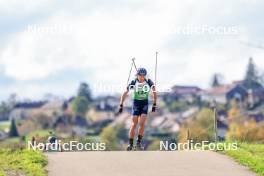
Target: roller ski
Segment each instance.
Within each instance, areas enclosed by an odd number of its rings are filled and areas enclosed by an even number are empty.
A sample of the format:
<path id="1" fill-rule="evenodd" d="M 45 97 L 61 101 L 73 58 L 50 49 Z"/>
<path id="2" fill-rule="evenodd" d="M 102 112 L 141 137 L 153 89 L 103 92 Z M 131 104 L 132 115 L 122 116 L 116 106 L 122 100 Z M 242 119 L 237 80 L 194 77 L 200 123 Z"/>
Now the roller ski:
<path id="1" fill-rule="evenodd" d="M 134 150 L 134 146 L 129 144 L 126 149 L 128 151 L 133 151 Z"/>
<path id="2" fill-rule="evenodd" d="M 142 144 L 138 144 L 134 146 L 129 144 L 126 149 L 128 151 L 144 151 L 145 149 L 143 145 Z"/>
<path id="3" fill-rule="evenodd" d="M 135 147 L 134 145 L 134 150 L 137 151 L 144 151 L 145 150 L 144 146 L 140 143 L 137 143 Z"/>

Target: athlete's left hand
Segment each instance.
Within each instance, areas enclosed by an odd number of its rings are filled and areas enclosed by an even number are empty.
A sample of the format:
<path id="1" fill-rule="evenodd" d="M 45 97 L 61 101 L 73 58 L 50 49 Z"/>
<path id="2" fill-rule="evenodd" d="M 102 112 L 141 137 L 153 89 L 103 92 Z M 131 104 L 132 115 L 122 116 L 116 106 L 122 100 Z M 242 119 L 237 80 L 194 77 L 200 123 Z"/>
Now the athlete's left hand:
<path id="1" fill-rule="evenodd" d="M 156 103 L 154 103 L 152 107 L 152 112 L 156 112 Z"/>
<path id="2" fill-rule="evenodd" d="M 118 112 L 120 115 L 123 111 L 123 104 L 120 104 Z"/>

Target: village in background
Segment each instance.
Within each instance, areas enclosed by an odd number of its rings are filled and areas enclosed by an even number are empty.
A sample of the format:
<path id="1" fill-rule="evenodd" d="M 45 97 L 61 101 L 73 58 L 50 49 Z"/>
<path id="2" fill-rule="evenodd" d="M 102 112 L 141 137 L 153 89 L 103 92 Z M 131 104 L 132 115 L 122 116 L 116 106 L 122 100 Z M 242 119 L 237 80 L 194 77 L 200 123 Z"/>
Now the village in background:
<path id="1" fill-rule="evenodd" d="M 211 106 L 212 101 L 216 103 L 217 131 L 219 141 L 238 141 L 245 142 L 264 143 L 264 82 L 261 68 L 257 67 L 252 58 L 249 58 L 249 62 L 247 68 L 235 68 L 238 69 L 245 69 L 244 75 L 241 75 L 241 80 L 235 80 L 227 84 L 220 72 L 213 75 L 207 75 L 213 79 L 209 89 L 204 90 L 195 85 L 190 81 L 190 85 L 175 85 L 171 88 L 171 92 L 158 92 L 158 109 L 156 113 L 150 113 L 147 121 L 144 138 L 144 144 L 148 150 L 159 150 L 159 141 L 180 142 L 185 142 L 187 138 L 196 142 L 205 141 L 214 141 L 214 112 Z M 128 99 L 123 114 L 117 114 L 120 96 L 100 96 L 94 97 L 91 89 L 88 83 L 80 83 L 79 87 L 76 87 L 76 95 L 67 99 L 63 99 L 50 95 L 38 101 L 24 100 L 26 101 L 18 101 L 15 94 L 10 95 L 9 99 L 1 102 L 0 107 L 0 147 L 19 147 L 23 148 L 27 146 L 27 141 L 34 139 L 38 142 L 45 141 L 51 135 L 55 135 L 64 142 L 74 139 L 81 142 L 94 141 L 100 141 L 106 143 L 107 150 L 124 150 L 128 140 L 128 133 L 131 117 L 131 103 Z"/>

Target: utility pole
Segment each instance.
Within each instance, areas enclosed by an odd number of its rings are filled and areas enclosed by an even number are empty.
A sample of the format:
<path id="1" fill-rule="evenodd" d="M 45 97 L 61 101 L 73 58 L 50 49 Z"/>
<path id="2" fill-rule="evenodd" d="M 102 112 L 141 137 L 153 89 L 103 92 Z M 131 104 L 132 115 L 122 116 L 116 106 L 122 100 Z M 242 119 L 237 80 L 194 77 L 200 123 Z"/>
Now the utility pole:
<path id="1" fill-rule="evenodd" d="M 218 140 L 217 127 L 217 111 L 216 102 L 214 99 L 211 105 L 211 106 L 213 110 L 214 125 L 214 135 L 215 143 L 216 145 Z"/>

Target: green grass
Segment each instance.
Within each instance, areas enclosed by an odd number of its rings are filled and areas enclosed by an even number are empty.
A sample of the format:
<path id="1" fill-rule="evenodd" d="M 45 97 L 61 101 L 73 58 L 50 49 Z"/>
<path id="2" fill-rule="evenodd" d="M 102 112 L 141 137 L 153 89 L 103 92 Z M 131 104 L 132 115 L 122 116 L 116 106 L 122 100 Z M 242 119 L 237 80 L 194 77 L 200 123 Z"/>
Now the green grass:
<path id="1" fill-rule="evenodd" d="M 0 176 L 5 175 L 16 175 L 43 176 L 47 175 L 47 173 L 45 169 L 45 167 L 47 164 L 47 160 L 45 156 L 40 152 L 31 150 L 25 150 L 27 149 L 22 150 L 0 149 Z"/>
<path id="2" fill-rule="evenodd" d="M 37 138 L 48 138 L 50 135 L 50 131 L 53 132 L 54 132 L 54 130 L 48 129 L 44 130 L 37 130 L 30 133 L 26 136 L 25 140 L 27 141 L 31 141 L 31 140 L 33 136 Z"/>
<path id="3" fill-rule="evenodd" d="M 235 159 L 235 161 L 236 161 L 245 166 L 246 166 L 261 176 L 264 176 L 264 144 L 254 144 L 242 143 L 238 143 L 238 150 L 233 150 L 221 151 L 225 154 Z"/>
<path id="4" fill-rule="evenodd" d="M 25 143 L 22 141 L 21 140 L 19 137 L 15 137 L 13 138 L 8 138 L 2 141 L 0 141 L 0 150 L 1 148 L 4 149 L 2 148 L 9 149 L 16 149 L 25 148 Z"/>
<path id="5" fill-rule="evenodd" d="M 2 130 L 9 129 L 10 125 L 10 121 L 3 121 L 1 122 L 0 123 L 0 130 Z"/>

